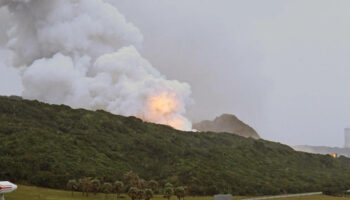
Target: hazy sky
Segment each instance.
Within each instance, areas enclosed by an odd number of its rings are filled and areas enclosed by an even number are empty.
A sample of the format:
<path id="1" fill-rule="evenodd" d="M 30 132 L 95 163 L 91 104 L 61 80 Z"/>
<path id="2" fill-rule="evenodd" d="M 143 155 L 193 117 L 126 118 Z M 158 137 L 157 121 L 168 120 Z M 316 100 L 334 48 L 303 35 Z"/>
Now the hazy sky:
<path id="1" fill-rule="evenodd" d="M 193 120 L 211 119 L 222 113 L 232 113 L 255 128 L 263 138 L 293 145 L 298 144 L 343 146 L 343 129 L 350 126 L 350 94 L 347 90 L 350 83 L 350 9 L 350 1 L 310 1 L 280 1 L 186 0 L 109 0 L 124 14 L 127 19 L 138 27 L 144 36 L 144 41 L 141 53 L 160 71 L 169 78 L 187 82 L 191 85 L 195 103 L 188 107 L 188 117 Z M 21 83 L 14 70 L 0 65 L 0 94 L 21 94 Z M 7 20 L 0 15 L 0 45 L 5 43 L 4 34 Z"/>

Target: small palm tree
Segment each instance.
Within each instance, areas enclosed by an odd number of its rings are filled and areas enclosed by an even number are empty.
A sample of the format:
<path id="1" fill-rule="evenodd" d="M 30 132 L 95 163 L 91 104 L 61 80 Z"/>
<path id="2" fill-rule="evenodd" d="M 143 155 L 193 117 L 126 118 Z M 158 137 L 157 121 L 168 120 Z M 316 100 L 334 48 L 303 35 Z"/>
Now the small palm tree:
<path id="1" fill-rule="evenodd" d="M 74 179 L 70 180 L 69 180 L 67 184 L 67 189 L 71 190 L 72 194 L 73 197 L 74 191 L 76 191 L 77 190 L 79 185 L 77 181 Z"/>
<path id="2" fill-rule="evenodd" d="M 88 196 L 88 194 L 92 189 L 92 183 L 91 178 L 87 177 L 79 179 L 79 183 L 81 190 L 83 194 L 83 195 Z"/>
<path id="3" fill-rule="evenodd" d="M 182 197 L 184 200 L 185 194 L 185 188 L 181 186 L 176 188 L 175 189 L 174 194 L 177 196 L 178 200 L 181 200 Z"/>
<path id="4" fill-rule="evenodd" d="M 173 194 L 173 188 L 171 187 L 166 187 L 164 193 L 164 197 L 168 199 L 169 200 L 170 200 L 170 199 Z"/>
<path id="5" fill-rule="evenodd" d="M 133 187 L 142 188 L 141 181 L 140 177 L 135 173 L 131 171 L 124 174 L 124 182 L 127 186 L 128 187 Z"/>
<path id="6" fill-rule="evenodd" d="M 148 184 L 148 187 L 154 192 L 152 193 L 156 193 L 158 188 L 158 182 L 154 180 L 150 180 Z"/>
<path id="7" fill-rule="evenodd" d="M 107 182 L 103 184 L 102 188 L 102 192 L 105 193 L 105 197 L 107 198 L 108 196 L 107 195 L 113 191 L 113 187 L 111 183 L 107 183 Z"/>
<path id="8" fill-rule="evenodd" d="M 133 200 L 136 200 L 138 196 L 138 189 L 135 187 L 131 187 L 128 192 L 129 197 Z"/>
<path id="9" fill-rule="evenodd" d="M 91 181 L 92 186 L 92 190 L 95 195 L 99 192 L 101 185 L 101 183 L 99 179 L 96 178 Z"/>
<path id="10" fill-rule="evenodd" d="M 188 191 L 188 187 L 186 186 L 181 186 L 185 189 L 184 190 L 183 200 L 185 200 L 185 197 Z"/>
<path id="11" fill-rule="evenodd" d="M 142 200 L 143 199 L 145 195 L 145 191 L 142 189 L 138 189 L 137 194 L 137 198 L 138 200 Z"/>
<path id="12" fill-rule="evenodd" d="M 173 185 L 171 183 L 167 182 L 164 187 L 167 188 L 173 188 Z"/>
<path id="13" fill-rule="evenodd" d="M 117 196 L 117 198 L 121 196 L 120 195 L 123 189 L 124 185 L 122 181 L 115 181 L 114 186 L 114 191 L 116 192 Z"/>
<path id="14" fill-rule="evenodd" d="M 145 196 L 145 200 L 150 200 L 153 196 L 153 191 L 150 189 L 146 189 L 145 191 L 144 198 Z"/>

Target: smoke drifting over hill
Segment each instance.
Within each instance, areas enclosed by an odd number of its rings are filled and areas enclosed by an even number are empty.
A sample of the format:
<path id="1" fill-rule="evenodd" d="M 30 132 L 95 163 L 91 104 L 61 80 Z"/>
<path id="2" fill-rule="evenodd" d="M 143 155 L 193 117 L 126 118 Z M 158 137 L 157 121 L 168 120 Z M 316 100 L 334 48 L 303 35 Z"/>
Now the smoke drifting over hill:
<path id="1" fill-rule="evenodd" d="M 0 7 L 5 6 L 8 10 L 8 17 L 13 21 L 13 25 L 9 27 L 7 47 L 0 52 L 7 59 L 2 61 L 5 65 L 19 68 L 23 85 L 23 97 L 56 104 L 66 104 L 76 108 L 83 108 L 95 110 L 102 109 L 118 114 L 137 116 L 147 121 L 169 125 L 182 130 L 191 130 L 191 123 L 184 116 L 186 105 L 192 102 L 190 85 L 174 80 L 169 80 L 155 69 L 149 62 L 140 55 L 138 51 L 142 46 L 143 37 L 139 29 L 127 21 L 124 17 L 114 6 L 101 0 L 52 0 L 48 1 L 30 0 L 0 0 Z"/>
<path id="2" fill-rule="evenodd" d="M 99 36 L 85 37 L 89 43 L 100 44 L 110 47 L 112 42 L 118 41 L 118 45 L 107 54 L 115 53 L 122 47 L 133 46 L 142 57 L 151 62 L 154 68 L 170 80 L 174 79 L 191 84 L 191 91 L 187 90 L 197 103 L 186 107 L 186 116 L 194 122 L 206 119 L 213 119 L 223 113 L 231 113 L 254 128 L 263 138 L 293 145 L 301 144 L 343 146 L 343 129 L 350 126 L 350 94 L 347 87 L 350 83 L 350 61 L 348 52 L 350 52 L 350 15 L 348 11 L 350 1 L 342 0 L 337 1 L 317 0 L 304 1 L 252 0 L 247 1 L 235 0 L 133 0 L 103 0 L 115 6 L 126 19 L 125 23 L 131 22 L 139 29 L 138 34 L 128 32 L 129 40 L 122 39 L 122 32 L 111 42 L 107 42 Z M 22 95 L 23 88 L 20 76 L 16 73 L 21 67 L 15 68 L 4 59 L 12 57 L 4 50 L 0 50 L 0 85 L 0 95 Z M 16 23 L 18 17 L 9 14 L 7 6 L 3 6 L 0 10 L 0 49 L 10 40 L 5 33 Z M 97 14 L 98 5 L 88 11 L 74 7 L 77 13 L 73 13 L 68 8 L 66 17 L 62 21 L 72 21 L 73 17 L 82 18 L 93 15 L 91 23 L 100 19 Z M 99 27 L 110 26 L 105 29 L 103 35 L 113 30 L 116 24 L 102 21 L 93 26 L 95 30 L 88 31 L 102 34 Z M 148 102 L 142 100 L 143 108 L 147 109 L 153 96 L 172 97 L 171 91 L 165 95 L 157 91 L 155 95 L 149 95 Z M 182 117 L 181 107 L 189 104 L 188 95 L 181 94 L 183 100 L 174 107 Z M 42 48 L 41 54 L 51 53 L 44 58 L 51 59 L 55 54 Z M 60 49 L 61 55 L 70 57 L 76 63 L 77 58 Z M 78 31 L 87 29 L 90 22 L 83 27 L 74 28 L 75 35 L 79 35 Z M 36 29 L 50 22 L 46 19 L 38 21 Z M 55 4 L 63 5 L 78 5 L 65 0 Z M 36 8 L 35 13 L 42 15 L 51 15 Z M 95 56 L 87 55 L 93 58 L 88 65 L 93 66 Z M 136 41 L 142 31 L 143 41 Z M 84 38 L 80 36 L 75 38 L 74 42 Z M 69 33 L 62 32 L 61 39 Z M 89 81 L 93 75 L 88 72 Z M 57 37 L 50 42 L 58 41 Z M 26 17 L 25 21 L 33 21 Z M 98 50 L 90 48 L 90 52 Z M 0 0 L 4 4 L 9 2 Z M 63 98 L 67 101 L 72 98 Z"/>

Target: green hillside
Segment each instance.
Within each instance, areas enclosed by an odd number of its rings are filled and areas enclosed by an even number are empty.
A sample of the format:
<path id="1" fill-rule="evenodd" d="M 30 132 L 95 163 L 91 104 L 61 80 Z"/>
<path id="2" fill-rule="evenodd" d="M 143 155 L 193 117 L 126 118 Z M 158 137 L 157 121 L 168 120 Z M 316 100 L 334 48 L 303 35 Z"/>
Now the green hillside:
<path id="1" fill-rule="evenodd" d="M 187 185 L 191 194 L 212 194 L 220 192 L 229 192 L 235 194 L 262 194 L 293 193 L 311 191 L 318 191 L 331 186 L 350 188 L 350 161 L 344 157 L 334 159 L 326 155 L 315 155 L 296 151 L 285 145 L 268 141 L 245 138 L 233 134 L 202 132 L 186 132 L 178 131 L 166 126 L 143 122 L 135 117 L 126 117 L 115 115 L 102 111 L 93 112 L 81 109 L 72 109 L 67 106 L 46 104 L 35 101 L 22 100 L 5 97 L 0 97 L 0 179 L 12 181 L 18 183 L 55 188 L 64 188 L 68 179 L 86 176 L 101 177 L 110 181 L 121 179 L 123 174 L 131 170 L 137 173 L 146 180 L 154 179 L 163 184 L 168 181 L 176 185 Z"/>

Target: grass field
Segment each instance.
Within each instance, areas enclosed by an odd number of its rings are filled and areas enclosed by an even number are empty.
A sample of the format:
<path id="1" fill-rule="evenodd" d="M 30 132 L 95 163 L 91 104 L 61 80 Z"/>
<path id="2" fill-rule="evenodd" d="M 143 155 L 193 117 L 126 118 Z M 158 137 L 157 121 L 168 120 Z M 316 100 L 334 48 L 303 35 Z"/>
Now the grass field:
<path id="1" fill-rule="evenodd" d="M 17 190 L 13 192 L 8 194 L 5 196 L 6 200 L 85 200 L 89 199 L 94 200 L 116 200 L 116 195 L 112 194 L 108 195 L 106 199 L 105 194 L 96 194 L 98 195 L 89 194 L 89 197 L 83 197 L 80 192 L 75 192 L 73 198 L 70 191 L 66 191 L 58 190 L 43 188 L 27 186 L 19 185 Z M 209 197 L 186 197 L 185 200 L 212 200 L 212 197 L 208 196 Z M 167 200 L 160 195 L 156 195 L 152 200 Z M 121 198 L 118 200 L 131 200 L 127 195 L 122 195 L 127 197 L 125 198 Z M 238 200 L 244 197 L 234 197 L 233 200 Z M 178 200 L 174 195 L 170 200 Z"/>
<path id="2" fill-rule="evenodd" d="M 20 185 L 17 190 L 12 193 L 6 195 L 6 200 L 85 200 L 89 199 L 94 200 L 116 200 L 116 196 L 111 194 L 106 197 L 104 194 L 96 194 L 98 195 L 89 194 L 89 197 L 83 197 L 80 192 L 75 192 L 73 197 L 71 196 L 71 192 L 67 191 L 57 190 L 42 188 L 37 187 L 25 186 Z M 343 197 L 334 197 L 319 195 L 313 195 L 315 196 L 302 197 L 282 198 L 279 200 L 288 200 L 294 199 L 301 200 L 337 200 L 344 199 Z M 214 199 L 210 196 L 205 197 L 186 197 L 185 200 L 210 200 Z M 158 195 L 153 198 L 155 200 L 167 200 L 159 195 Z M 245 197 L 234 196 L 232 200 L 239 200 Z M 130 197 L 125 197 L 118 200 L 130 200 Z M 178 200 L 174 195 L 170 200 Z M 346 199 L 350 199 L 350 198 L 346 198 Z M 278 200 L 280 199 L 276 199 L 274 200 Z"/>
<path id="3" fill-rule="evenodd" d="M 315 195 L 311 196 L 297 197 L 286 198 L 272 199 L 275 200 L 333 200 L 350 199 L 350 197 L 336 197 L 321 195 Z"/>

